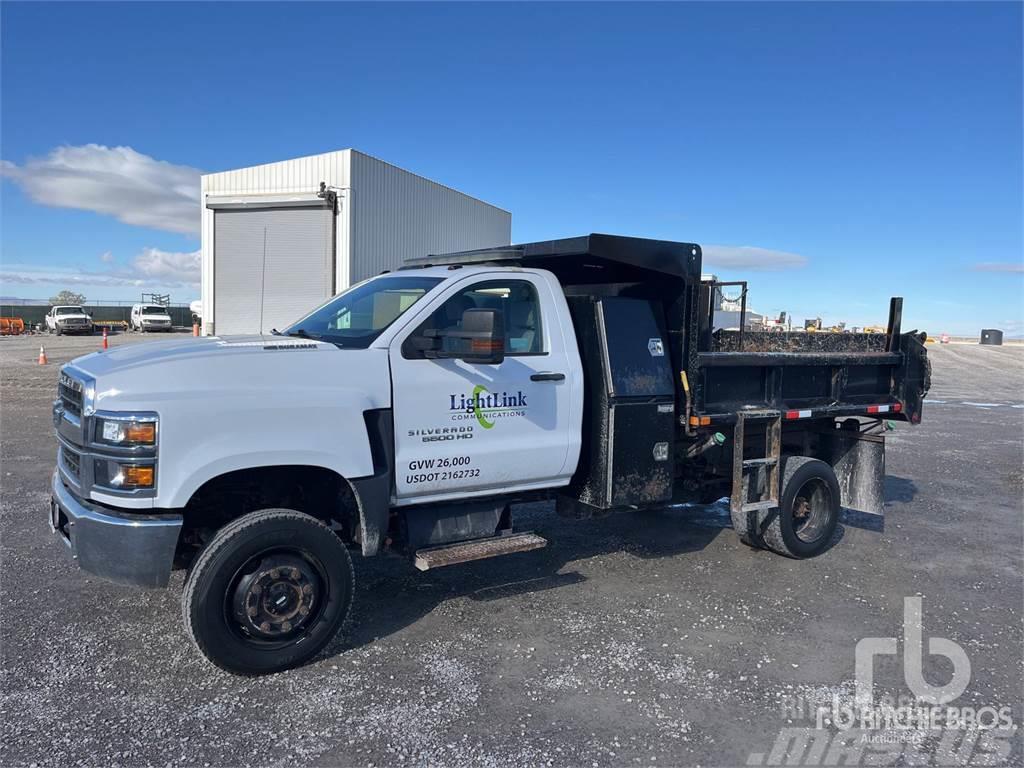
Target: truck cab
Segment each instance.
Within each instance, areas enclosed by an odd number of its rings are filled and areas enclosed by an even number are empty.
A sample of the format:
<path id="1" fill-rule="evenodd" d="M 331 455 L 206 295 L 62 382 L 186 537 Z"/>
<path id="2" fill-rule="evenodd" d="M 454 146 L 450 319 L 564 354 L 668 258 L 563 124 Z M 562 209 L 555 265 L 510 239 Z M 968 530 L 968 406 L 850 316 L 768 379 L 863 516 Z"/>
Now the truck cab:
<path id="1" fill-rule="evenodd" d="M 404 556 L 422 570 L 543 547 L 543 537 L 514 527 L 517 502 L 551 499 L 557 512 L 577 519 L 728 496 L 737 534 L 750 544 L 795 558 L 815 556 L 829 547 L 841 503 L 865 509 L 879 505 L 885 453 L 881 416 L 917 423 L 929 381 L 920 335 L 901 333 L 896 302 L 886 336 L 802 334 L 723 332 L 710 327 L 712 285 L 701 281 L 699 245 L 590 234 L 580 238 L 424 258 L 351 287 L 282 330 L 261 336 L 191 338 L 119 348 L 79 358 L 63 368 L 53 414 L 59 446 L 51 492 L 51 523 L 84 570 L 123 583 L 162 588 L 175 568 L 189 568 L 182 601 L 187 631 L 208 660 L 236 673 L 257 674 L 295 666 L 316 654 L 338 630 L 352 600 L 351 554 Z"/>

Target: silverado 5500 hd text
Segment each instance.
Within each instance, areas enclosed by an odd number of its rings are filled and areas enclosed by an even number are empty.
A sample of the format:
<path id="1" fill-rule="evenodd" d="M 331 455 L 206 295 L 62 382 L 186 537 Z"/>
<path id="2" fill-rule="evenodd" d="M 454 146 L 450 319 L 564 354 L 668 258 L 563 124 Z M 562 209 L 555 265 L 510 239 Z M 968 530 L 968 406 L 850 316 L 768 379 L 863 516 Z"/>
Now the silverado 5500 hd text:
<path id="1" fill-rule="evenodd" d="M 818 554 L 832 541 L 841 504 L 878 513 L 884 472 L 883 418 L 919 422 L 930 375 L 921 333 L 900 333 L 901 301 L 893 298 L 887 334 L 785 334 L 714 328 L 713 283 L 701 281 L 701 252 L 697 245 L 599 235 L 413 260 L 406 268 L 359 283 L 274 335 L 174 340 L 115 349 L 82 357 L 63 367 L 53 416 L 60 448 L 52 483 L 51 522 L 83 569 L 121 583 L 165 587 L 173 568 L 188 568 L 182 600 L 186 629 L 208 659 L 233 672 L 256 675 L 297 665 L 317 654 L 338 630 L 349 608 L 354 587 L 350 551 L 373 557 L 386 549 L 409 556 L 420 570 L 541 547 L 543 537 L 513 531 L 513 503 L 551 497 L 560 513 L 578 517 L 729 496 L 734 529 L 749 544 L 800 559 Z"/>

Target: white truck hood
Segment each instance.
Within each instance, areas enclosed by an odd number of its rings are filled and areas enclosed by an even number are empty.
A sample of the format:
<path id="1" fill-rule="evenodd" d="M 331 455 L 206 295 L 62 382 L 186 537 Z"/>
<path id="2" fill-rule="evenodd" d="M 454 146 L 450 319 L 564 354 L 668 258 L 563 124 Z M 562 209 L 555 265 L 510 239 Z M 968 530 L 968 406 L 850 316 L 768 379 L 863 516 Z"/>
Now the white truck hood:
<path id="1" fill-rule="evenodd" d="M 162 406 L 198 398 L 208 399 L 256 397 L 267 403 L 280 399 L 293 403 L 312 402 L 342 391 L 365 398 L 370 408 L 390 407 L 390 382 L 386 349 L 342 350 L 332 344 L 292 337 L 251 335 L 223 337 L 187 338 L 130 345 L 90 354 L 72 361 L 71 366 L 95 379 L 95 406 L 97 410 L 135 410 L 160 411 Z"/>
<path id="2" fill-rule="evenodd" d="M 249 336 L 174 340 L 124 346 L 78 358 L 63 369 L 72 376 L 87 377 L 85 393 L 97 412 L 155 412 L 159 419 L 157 497 L 132 500 L 108 498 L 92 490 L 92 499 L 121 506 L 183 508 L 202 483 L 228 472 L 262 466 L 296 465 L 325 467 L 346 478 L 370 476 L 374 468 L 364 413 L 392 407 L 388 349 L 343 350 L 329 343 L 278 336 Z"/>

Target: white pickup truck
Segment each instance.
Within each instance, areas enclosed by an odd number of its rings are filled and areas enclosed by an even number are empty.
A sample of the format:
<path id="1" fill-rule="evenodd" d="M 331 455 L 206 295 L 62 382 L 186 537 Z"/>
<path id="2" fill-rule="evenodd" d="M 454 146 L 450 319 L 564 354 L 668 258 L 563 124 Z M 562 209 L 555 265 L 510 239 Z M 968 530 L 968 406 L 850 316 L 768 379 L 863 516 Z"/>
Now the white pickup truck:
<path id="1" fill-rule="evenodd" d="M 273 335 L 173 340 L 123 347 L 82 357 L 63 367 L 53 414 L 60 449 L 52 482 L 51 523 L 84 570 L 125 584 L 165 587 L 173 568 L 188 568 L 182 599 L 186 630 L 209 660 L 237 674 L 261 674 L 297 665 L 317 654 L 337 631 L 350 608 L 354 578 L 350 550 L 369 557 L 388 550 L 408 557 L 422 570 L 545 546 L 539 534 L 513 531 L 514 503 L 555 498 L 557 511 L 575 518 L 729 496 L 734 526 L 744 541 L 794 557 L 813 556 L 831 546 L 841 504 L 878 511 L 884 467 L 883 418 L 918 422 L 929 375 L 921 335 L 899 331 L 899 300 L 893 301 L 887 335 L 792 334 L 714 331 L 710 297 L 716 285 L 702 281 L 699 246 L 592 234 L 585 237 L 424 259 L 354 286 Z"/>
<path id="2" fill-rule="evenodd" d="M 57 335 L 76 333 L 92 334 L 94 327 L 92 318 L 82 306 L 66 305 L 52 307 L 45 317 L 45 323 L 48 331 Z"/>

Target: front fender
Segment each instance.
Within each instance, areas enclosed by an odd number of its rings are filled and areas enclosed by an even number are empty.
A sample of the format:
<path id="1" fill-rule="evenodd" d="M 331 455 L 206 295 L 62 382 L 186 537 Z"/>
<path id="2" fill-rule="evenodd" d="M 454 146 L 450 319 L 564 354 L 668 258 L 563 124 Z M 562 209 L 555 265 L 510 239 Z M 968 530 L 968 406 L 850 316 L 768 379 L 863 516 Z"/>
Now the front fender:
<path id="1" fill-rule="evenodd" d="M 156 506 L 166 508 L 182 508 L 205 482 L 228 472 L 258 467 L 296 465 L 324 467 L 348 479 L 372 475 L 375 467 L 362 413 L 373 405 L 361 399 L 348 405 L 317 406 L 309 403 L 296 404 L 292 407 L 264 408 L 244 415 L 229 408 L 203 417 L 194 414 L 161 420 Z"/>

